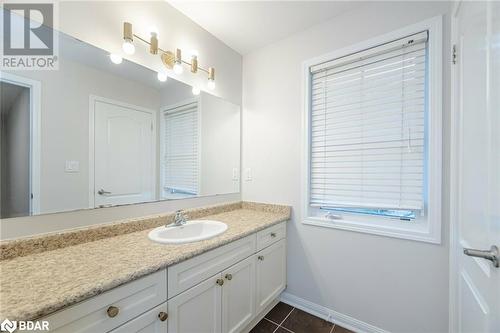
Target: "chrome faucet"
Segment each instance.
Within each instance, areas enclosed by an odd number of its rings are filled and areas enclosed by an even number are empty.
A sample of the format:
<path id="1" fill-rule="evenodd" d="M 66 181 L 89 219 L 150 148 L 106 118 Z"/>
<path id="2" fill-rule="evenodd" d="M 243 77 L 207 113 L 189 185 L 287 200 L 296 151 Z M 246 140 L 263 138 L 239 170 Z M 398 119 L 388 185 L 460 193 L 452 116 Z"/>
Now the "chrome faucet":
<path id="1" fill-rule="evenodd" d="M 183 210 L 177 210 L 175 213 L 174 222 L 170 224 L 166 225 L 167 227 L 174 226 L 181 226 L 185 224 L 186 224 L 188 217 L 184 212 Z"/>

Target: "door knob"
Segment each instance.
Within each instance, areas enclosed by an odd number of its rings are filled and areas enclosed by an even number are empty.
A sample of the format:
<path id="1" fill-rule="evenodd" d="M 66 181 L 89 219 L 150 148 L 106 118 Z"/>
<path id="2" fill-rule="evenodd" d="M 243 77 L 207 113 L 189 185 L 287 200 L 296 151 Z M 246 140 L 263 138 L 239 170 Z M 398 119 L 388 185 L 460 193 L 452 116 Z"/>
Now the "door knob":
<path id="1" fill-rule="evenodd" d="M 264 260 L 264 256 L 260 255 L 258 256 L 258 260 L 264 261 L 262 260 Z"/>
<path id="2" fill-rule="evenodd" d="M 216 282 L 219 286 L 222 286 L 224 284 L 224 280 L 222 279 L 217 279 Z"/>
<path id="3" fill-rule="evenodd" d="M 500 259 L 498 246 L 492 245 L 489 250 L 483 250 L 471 249 L 465 248 L 463 253 L 469 256 L 481 258 L 489 260 L 493 263 L 494 266 L 498 268 L 500 264 Z"/>
<path id="4" fill-rule="evenodd" d="M 111 194 L 111 192 L 107 191 L 103 190 L 105 189 L 100 189 L 97 193 L 100 195 Z"/>
<path id="5" fill-rule="evenodd" d="M 225 277 L 227 280 L 231 280 L 232 278 L 232 274 L 229 274 L 229 273 L 225 275 Z"/>

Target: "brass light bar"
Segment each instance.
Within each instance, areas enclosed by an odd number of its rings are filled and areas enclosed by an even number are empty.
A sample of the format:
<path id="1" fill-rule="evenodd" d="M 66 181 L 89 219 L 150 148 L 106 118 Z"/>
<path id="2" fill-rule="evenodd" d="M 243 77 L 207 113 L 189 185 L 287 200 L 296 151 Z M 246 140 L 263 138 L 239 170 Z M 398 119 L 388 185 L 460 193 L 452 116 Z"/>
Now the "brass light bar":
<path id="1" fill-rule="evenodd" d="M 172 51 L 160 49 L 159 45 L 157 33 L 153 32 L 152 33 L 149 41 L 133 33 L 132 23 L 124 22 L 123 27 L 123 38 L 126 43 L 132 43 L 136 37 L 136 39 L 148 45 L 150 53 L 154 55 L 159 53 L 163 64 L 169 69 L 173 69 L 176 64 L 180 65 L 184 64 L 190 67 L 191 73 L 196 73 L 200 71 L 207 73 L 209 81 L 215 81 L 215 70 L 212 66 L 207 69 L 199 66 L 197 55 L 193 55 L 190 63 L 182 59 L 182 53 L 181 49 L 176 49 L 174 54 Z"/>

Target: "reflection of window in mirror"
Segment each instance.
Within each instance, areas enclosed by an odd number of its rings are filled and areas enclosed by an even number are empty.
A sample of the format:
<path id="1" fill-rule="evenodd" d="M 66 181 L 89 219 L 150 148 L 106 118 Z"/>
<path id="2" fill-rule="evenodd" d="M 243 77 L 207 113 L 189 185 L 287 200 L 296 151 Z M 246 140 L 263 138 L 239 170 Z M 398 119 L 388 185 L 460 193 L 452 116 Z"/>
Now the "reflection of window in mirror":
<path id="1" fill-rule="evenodd" d="M 163 199 L 173 199 L 193 197 L 199 194 L 199 140 L 200 136 L 199 129 L 199 118 L 198 101 L 194 100 L 190 100 L 170 107 L 163 111 L 162 116 L 162 135 L 161 139 L 162 159 L 161 163 L 162 167 L 161 172 L 162 177 L 161 184 L 161 194 Z"/>

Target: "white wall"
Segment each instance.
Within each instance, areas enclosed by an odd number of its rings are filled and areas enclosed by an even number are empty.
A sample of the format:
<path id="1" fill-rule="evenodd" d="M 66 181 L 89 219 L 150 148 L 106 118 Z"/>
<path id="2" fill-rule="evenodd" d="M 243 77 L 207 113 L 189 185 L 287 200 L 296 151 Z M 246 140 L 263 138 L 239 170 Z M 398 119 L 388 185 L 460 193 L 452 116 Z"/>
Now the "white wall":
<path id="1" fill-rule="evenodd" d="M 190 59 L 188 53 L 192 50 L 197 50 L 199 54 L 199 65 L 205 68 L 210 67 L 216 67 L 216 88 L 212 93 L 241 105 L 241 72 L 242 56 L 227 46 L 171 6 L 165 1 L 64 1 L 59 3 L 59 30 L 85 41 L 110 52 L 121 52 L 121 45 L 123 41 L 123 21 L 132 22 L 135 34 L 149 38 L 149 28 L 153 26 L 159 30 L 159 46 L 164 49 L 171 50 L 179 47 L 184 51 L 183 58 Z M 147 47 L 137 42 L 135 55 L 126 57 L 153 70 L 164 69 L 158 56 L 150 55 Z M 207 77 L 203 72 L 193 76 L 186 67 L 184 73 L 176 76 L 171 70 L 169 75 L 190 85 L 197 84 L 202 89 L 206 88 Z"/>
<path id="2" fill-rule="evenodd" d="M 214 96 L 208 94 L 202 93 L 200 98 L 201 112 L 201 175 L 200 194 L 205 195 L 213 193 L 226 193 L 239 192 L 240 188 L 239 175 L 236 181 L 233 178 L 233 168 L 239 173 L 240 166 L 240 122 L 241 118 L 240 106 Z"/>
<path id="3" fill-rule="evenodd" d="M 252 168 L 253 181 L 241 183 L 243 200 L 288 204 L 293 206 L 293 219 L 289 225 L 288 252 L 288 293 L 386 330 L 394 332 L 445 332 L 448 328 L 448 197 L 446 190 L 443 199 L 443 245 L 437 245 L 346 231 L 304 225 L 300 223 L 301 209 L 301 132 L 303 104 L 302 62 L 309 59 L 377 36 L 440 14 L 444 14 L 444 57 L 443 61 L 444 93 L 444 170 L 449 168 L 449 74 L 450 4 L 445 2 L 401 2 L 371 3 L 245 56 L 243 62 L 243 169 Z M 448 188 L 449 176 L 444 171 L 443 189 Z"/>

